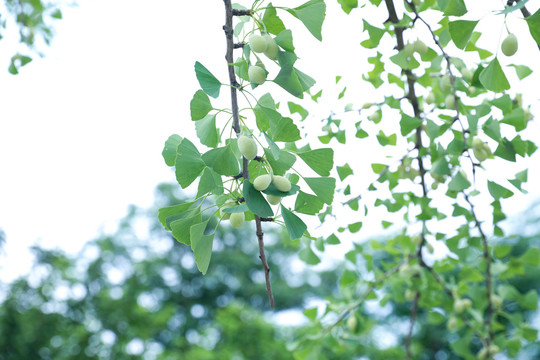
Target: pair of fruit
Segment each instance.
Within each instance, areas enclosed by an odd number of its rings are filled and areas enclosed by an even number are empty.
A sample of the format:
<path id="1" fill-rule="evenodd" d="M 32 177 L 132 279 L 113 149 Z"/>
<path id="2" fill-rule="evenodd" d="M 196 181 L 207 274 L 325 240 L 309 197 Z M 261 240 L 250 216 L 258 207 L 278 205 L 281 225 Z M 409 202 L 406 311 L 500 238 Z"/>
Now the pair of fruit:
<path id="1" fill-rule="evenodd" d="M 249 44 L 251 49 L 256 53 L 263 53 L 269 58 L 276 61 L 279 48 L 276 42 L 269 34 L 259 35 L 253 34 L 249 39 Z M 267 73 L 261 63 L 256 65 L 251 65 L 248 69 L 248 76 L 250 82 L 258 85 L 262 85 L 266 81 Z"/>
<path id="2" fill-rule="evenodd" d="M 472 302 L 471 300 L 466 298 L 464 299 L 459 299 L 459 298 L 454 301 L 454 305 L 453 306 L 454 310 L 457 314 L 461 314 L 466 310 L 472 307 Z"/>
<path id="3" fill-rule="evenodd" d="M 473 153 L 478 160 L 480 162 L 481 162 L 492 156 L 491 150 L 487 144 L 478 138 L 474 138 L 472 142 L 472 145 Z"/>
<path id="4" fill-rule="evenodd" d="M 415 52 L 416 52 L 422 55 L 423 54 L 427 53 L 428 49 L 428 48 L 424 42 L 418 39 L 412 43 L 409 43 L 404 46 L 404 51 L 407 56 L 408 57 L 412 57 Z"/>
<path id="5" fill-rule="evenodd" d="M 259 176 L 254 180 L 253 185 L 255 189 L 259 191 L 263 191 L 267 189 L 270 185 L 272 182 L 278 190 L 283 192 L 287 192 L 291 190 L 292 186 L 291 182 L 284 176 L 267 174 L 264 174 Z M 281 197 L 268 194 L 267 197 L 269 203 L 273 205 L 277 205 L 281 201 Z"/>

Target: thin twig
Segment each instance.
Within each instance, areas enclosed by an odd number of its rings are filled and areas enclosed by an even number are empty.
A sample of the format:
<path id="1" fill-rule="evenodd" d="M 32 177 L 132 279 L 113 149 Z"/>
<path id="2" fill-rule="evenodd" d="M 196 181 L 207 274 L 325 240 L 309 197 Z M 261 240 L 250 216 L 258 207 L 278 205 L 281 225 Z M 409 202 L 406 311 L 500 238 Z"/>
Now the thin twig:
<path id="1" fill-rule="evenodd" d="M 357 301 L 348 306 L 345 310 L 342 311 L 336 320 L 327 326 L 323 329 L 323 333 L 327 333 L 338 324 L 349 314 L 361 305 L 363 304 L 369 294 L 374 290 L 389 277 L 393 274 L 397 272 L 402 265 L 403 264 L 399 264 L 389 270 L 385 273 L 362 293 Z"/>
<path id="2" fill-rule="evenodd" d="M 427 198 L 428 193 L 426 182 L 426 172 L 423 160 L 422 153 L 423 146 L 422 139 L 422 123 L 416 130 L 416 140 L 415 147 L 418 153 L 417 158 L 418 165 L 423 198 Z M 421 113 L 419 104 L 415 89 L 416 78 L 412 71 L 408 69 L 403 70 L 407 78 L 407 84 L 408 84 L 406 97 L 408 98 L 413 108 L 415 118 L 421 119 Z M 412 306 L 410 318 L 410 325 L 405 344 L 407 359 L 412 359 L 411 347 L 411 343 L 414 325 L 416 318 L 420 293 L 417 292 Z M 425 265 L 422 254 L 422 250 L 426 242 L 425 233 L 425 219 L 422 224 L 421 240 L 415 255 L 421 265 Z M 385 0 L 386 5 L 389 15 L 389 21 L 396 25 L 400 23 L 394 5 L 393 0 Z M 400 51 L 405 47 L 403 33 L 405 29 L 403 26 L 395 26 L 395 31 L 397 43 L 397 50 Z"/>
<path id="3" fill-rule="evenodd" d="M 233 15 L 249 15 L 249 13 L 246 14 L 233 11 L 232 7 L 231 0 L 224 0 L 226 16 L 226 22 L 223 28 L 224 29 L 227 41 L 226 60 L 228 64 L 228 69 L 231 94 L 231 100 L 233 119 L 233 129 L 238 136 L 241 132 L 239 116 L 237 93 L 237 84 L 234 66 L 233 51 L 235 47 L 233 40 Z M 256 233 L 258 240 L 260 257 L 265 273 L 266 287 L 271 307 L 275 307 L 269 275 L 270 269 L 267 262 L 264 250 L 264 242 L 260 216 L 255 215 Z M 249 180 L 248 161 L 245 157 L 243 157 L 242 168 L 242 176 L 245 180 Z"/>
<path id="4" fill-rule="evenodd" d="M 488 328 L 488 337 L 486 347 L 488 349 L 487 358 L 489 358 L 489 345 L 492 343 L 494 335 L 493 330 L 493 317 L 494 309 L 491 296 L 492 292 L 491 262 L 491 257 L 489 253 L 489 247 L 485 233 L 483 231 L 479 220 L 475 213 L 474 206 L 468 195 L 464 193 L 465 199 L 469 205 L 471 210 L 471 214 L 473 217 L 475 225 L 478 230 L 481 237 L 484 251 L 483 255 L 486 262 L 486 288 L 488 307 L 488 313 L 485 322 Z"/>

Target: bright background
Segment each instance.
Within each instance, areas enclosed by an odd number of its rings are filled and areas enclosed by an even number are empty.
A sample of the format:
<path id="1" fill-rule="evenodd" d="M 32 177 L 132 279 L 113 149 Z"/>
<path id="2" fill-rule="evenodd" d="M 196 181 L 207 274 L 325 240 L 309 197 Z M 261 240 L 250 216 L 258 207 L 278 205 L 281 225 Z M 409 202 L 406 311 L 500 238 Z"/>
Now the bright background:
<path id="1" fill-rule="evenodd" d="M 27 248 L 36 242 L 48 248 L 57 247 L 70 252 L 77 252 L 86 241 L 111 228 L 124 215 L 129 204 L 147 207 L 152 204 L 154 187 L 162 181 L 174 181 L 174 174 L 163 162 L 161 152 L 165 139 L 174 132 L 195 139 L 194 127 L 189 117 L 189 103 L 198 86 L 193 69 L 195 61 L 200 61 L 225 83 L 226 78 L 223 5 L 219 0 L 184 1 L 160 0 L 151 1 L 133 0 L 81 0 L 79 6 L 65 9 L 64 19 L 56 23 L 57 35 L 50 47 L 42 49 L 47 56 L 36 58 L 15 77 L 7 73 L 8 61 L 18 48 L 16 36 L 5 38 L 0 44 L 0 227 L 6 233 L 7 241 L 0 254 L 0 280 L 8 281 L 29 270 L 32 261 Z M 291 16 L 282 15 L 286 25 L 292 27 L 301 70 L 317 79 L 316 91 L 324 89 L 322 105 L 311 104 L 313 129 L 320 129 L 320 120 L 350 101 L 358 107 L 366 101 L 382 101 L 370 85 L 361 81 L 361 74 L 371 69 L 366 60 L 372 53 L 365 52 L 358 44 L 368 36 L 363 33 L 358 8 L 347 17 L 333 0 L 329 0 L 322 44 L 317 41 Z M 538 66 L 540 55 L 530 36 L 524 36 L 513 62 L 534 67 L 536 72 L 517 86 L 516 91 L 525 93 L 525 103 L 533 103 L 533 113 L 540 114 L 536 86 L 540 79 Z M 374 177 L 368 164 L 375 158 L 369 142 L 356 142 L 358 147 L 338 150 L 336 164 L 351 163 L 360 182 L 369 183 Z M 539 184 L 538 155 L 519 166 L 529 165 L 529 196 L 519 195 L 508 204 L 509 213 L 519 213 L 540 193 L 533 184 Z M 495 53 L 504 29 L 502 17 L 487 15 L 480 24 L 479 30 L 490 30 L 479 44 Z M 527 30 L 525 24 L 516 14 L 507 18 L 510 30 L 523 35 Z M 487 13 L 480 2 L 472 2 L 470 18 L 479 18 Z M 276 90 L 276 101 L 297 101 L 281 90 Z M 344 84 L 349 88 L 342 104 L 335 101 Z M 379 231 L 379 225 L 372 222 L 361 236 Z M 539 128 L 536 120 L 528 133 L 536 141 Z M 375 13 L 370 19 L 371 24 L 380 27 L 385 18 L 378 18 Z M 432 45 L 420 28 L 417 35 Z M 529 1 L 529 9 L 534 12 L 537 1 Z M 343 80 L 336 86 L 335 75 L 343 75 Z M 278 87 L 271 84 L 264 90 L 274 92 Z M 228 101 L 228 91 L 223 87 L 223 100 Z M 310 135 L 321 135 L 313 130 L 309 130 Z M 517 79 L 512 73 L 511 79 L 516 85 Z M 503 65 L 511 61 L 502 57 Z"/>

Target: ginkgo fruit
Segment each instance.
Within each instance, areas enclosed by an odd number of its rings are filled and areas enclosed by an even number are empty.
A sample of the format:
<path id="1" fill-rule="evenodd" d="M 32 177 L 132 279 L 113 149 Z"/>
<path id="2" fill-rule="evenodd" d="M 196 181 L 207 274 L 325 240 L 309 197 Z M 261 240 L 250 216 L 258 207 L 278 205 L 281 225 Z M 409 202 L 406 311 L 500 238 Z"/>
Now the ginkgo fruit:
<path id="1" fill-rule="evenodd" d="M 501 45 L 501 49 L 504 55 L 509 56 L 510 56 L 514 55 L 517 51 L 518 47 L 518 43 L 517 38 L 514 34 L 508 34 L 508 35 L 503 41 Z"/>
<path id="2" fill-rule="evenodd" d="M 224 210 L 231 207 L 235 206 L 237 204 L 233 201 L 227 201 L 220 209 L 220 215 L 223 220 L 227 220 L 230 218 L 231 214 L 232 213 L 225 213 Z"/>
<path id="3" fill-rule="evenodd" d="M 420 54 L 424 54 L 427 53 L 428 49 L 428 48 L 424 42 L 419 39 L 417 39 L 413 44 L 414 48 L 414 52 L 415 51 Z"/>
<path id="4" fill-rule="evenodd" d="M 250 82 L 258 85 L 262 85 L 266 80 L 266 76 L 267 76 L 265 71 L 262 67 L 255 65 L 248 67 L 248 74 L 249 80 Z"/>
<path id="5" fill-rule="evenodd" d="M 259 175 L 253 182 L 253 185 L 255 189 L 259 191 L 263 191 L 266 190 L 272 181 L 272 176 L 269 174 Z"/>
<path id="6" fill-rule="evenodd" d="M 253 34 L 255 35 L 250 35 L 249 41 L 250 49 L 257 53 L 261 53 L 265 51 L 267 48 L 267 43 L 266 39 L 262 36 Z"/>
<path id="7" fill-rule="evenodd" d="M 472 305 L 472 301 L 469 299 L 455 299 L 453 307 L 454 307 L 454 311 L 458 314 L 462 314 L 465 310 L 469 309 Z"/>
<path id="8" fill-rule="evenodd" d="M 278 196 L 270 195 L 271 194 L 267 195 L 267 199 L 268 201 L 271 205 L 275 205 L 279 204 L 282 198 Z"/>
<path id="9" fill-rule="evenodd" d="M 287 192 L 291 190 L 292 186 L 291 182 L 286 178 L 284 176 L 274 175 L 272 181 L 273 183 L 278 190 L 283 192 Z"/>
<path id="10" fill-rule="evenodd" d="M 236 213 L 232 213 L 229 220 L 232 227 L 237 229 L 241 227 L 244 223 L 245 219 L 245 216 L 243 212 L 240 212 Z"/>
<path id="11" fill-rule="evenodd" d="M 446 96 L 445 101 L 445 105 L 447 109 L 455 109 L 455 96 L 452 94 L 450 94 Z"/>
<path id="12" fill-rule="evenodd" d="M 488 145 L 478 138 L 474 138 L 472 142 L 472 145 L 473 153 L 479 162 L 481 162 L 485 160 L 490 157 L 492 156 L 491 150 Z"/>
<path id="13" fill-rule="evenodd" d="M 238 138 L 238 146 L 240 151 L 244 157 L 248 160 L 253 160 L 257 155 L 257 145 L 253 138 L 246 136 L 243 135 Z"/>
<path id="14" fill-rule="evenodd" d="M 447 75 L 443 75 L 445 76 L 442 76 L 439 82 L 439 86 L 442 92 L 448 92 L 452 87 L 451 80 L 449 76 Z"/>
<path id="15" fill-rule="evenodd" d="M 355 333 L 358 329 L 358 321 L 354 315 L 353 313 L 347 320 L 346 325 L 350 332 Z"/>
<path id="16" fill-rule="evenodd" d="M 433 104 L 435 101 L 435 96 L 433 92 L 430 92 L 427 96 L 425 101 L 426 101 L 427 104 Z"/>
<path id="17" fill-rule="evenodd" d="M 266 42 L 267 46 L 265 50 L 264 49 L 264 54 L 269 58 L 276 61 L 279 48 L 276 42 L 269 34 L 266 34 L 262 36 Z"/>

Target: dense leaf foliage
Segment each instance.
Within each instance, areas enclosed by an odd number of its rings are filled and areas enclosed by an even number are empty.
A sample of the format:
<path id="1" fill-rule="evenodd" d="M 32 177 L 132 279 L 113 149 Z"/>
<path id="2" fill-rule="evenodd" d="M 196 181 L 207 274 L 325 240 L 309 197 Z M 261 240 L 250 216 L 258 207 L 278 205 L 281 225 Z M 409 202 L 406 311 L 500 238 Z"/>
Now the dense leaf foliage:
<path id="1" fill-rule="evenodd" d="M 191 103 L 192 121 L 212 118 L 196 129 L 200 142 L 214 149 L 198 150 L 191 141 L 173 135 L 166 144 L 174 143 L 177 153 L 167 144 L 163 154 L 168 165 L 175 165 L 178 181 L 184 189 L 200 177 L 198 196 L 190 209 L 163 210 L 162 222 L 179 241 L 189 245 L 189 236 L 202 222 L 201 198 L 215 202 L 211 212 L 219 217 L 219 207 L 247 203 L 246 219 L 255 221 L 260 247 L 262 243 L 261 219 L 284 225 L 291 240 L 299 239 L 304 246 L 299 257 L 308 264 L 317 264 L 327 245 L 336 244 L 361 230 L 364 221 L 380 221 L 383 229 L 393 229 L 394 236 L 385 241 L 356 242 L 346 255 L 347 269 L 341 279 L 342 297 L 327 302 L 322 312 L 313 309 L 305 313 L 314 326 L 310 333 L 291 346 L 296 359 L 337 358 L 336 344 L 362 333 L 356 340 L 365 345 L 372 339 L 374 329 L 363 324 L 364 305 L 367 300 L 377 300 L 379 306 L 397 308 L 409 317 L 388 348 L 369 358 L 422 358 L 429 336 L 448 331 L 455 335 L 437 339 L 448 357 L 490 359 L 501 352 L 514 359 L 524 344 L 536 340 L 537 331 L 524 320 L 522 313 L 537 309 L 538 291 L 519 288 L 512 282 L 525 274 L 526 268 L 540 265 L 537 248 L 531 248 L 518 255 L 510 255 L 512 246 L 498 244 L 504 236 L 504 200 L 526 191 L 527 168 L 508 165 L 530 156 L 538 149 L 526 130 L 533 117 L 528 106 L 512 88 L 511 71 L 521 80 L 534 73 L 528 66 L 511 62 L 510 56 L 520 49 L 519 43 L 526 37 L 538 43 L 540 10 L 531 15 L 524 1 L 508 1 L 505 6 L 486 4 L 486 13 L 496 16 L 507 32 L 497 48 L 483 49 L 477 44 L 484 34 L 478 30 L 485 18 L 470 14 L 465 0 L 418 0 L 399 2 L 392 0 L 338 1 L 345 13 L 361 17 L 366 38 L 360 44 L 372 52 L 363 79 L 379 92 L 379 102 L 346 105 L 342 116 L 355 122 L 356 135 L 348 133 L 346 124 L 331 113 L 318 140 L 327 145 L 335 138 L 340 145 L 351 146 L 375 138 L 388 158 L 371 164 L 375 180 L 364 190 L 355 185 L 358 174 L 366 172 L 345 163 L 334 168 L 334 147 L 316 148 L 299 141 L 304 138 L 291 114 L 299 114 L 304 122 L 309 118 L 309 109 L 290 101 L 287 108 L 276 101 L 278 90 L 266 84 L 278 70 L 272 81 L 291 95 L 302 99 L 307 92 L 316 103 L 323 93 L 310 94 L 316 80 L 298 70 L 292 29 L 284 24 L 281 14 L 286 11 L 301 21 L 313 36 L 322 41 L 326 6 L 323 0 L 312 0 L 291 9 L 256 0 L 249 9 L 225 0 L 227 52 L 232 108 L 214 109 L 207 96 L 217 98 L 224 83 L 198 62 L 194 68 L 202 90 L 196 92 Z M 314 236 L 299 214 L 319 215 L 320 222 L 333 215 L 336 197 L 351 211 L 353 221 L 336 229 L 325 239 Z M 284 175 L 296 186 L 282 194 L 254 189 L 249 179 L 263 174 Z M 506 18 L 521 13 L 531 33 L 517 36 L 509 31 Z M 252 137 L 264 150 L 255 156 L 235 139 L 239 136 Z M 274 210 L 264 198 L 264 192 L 284 198 L 280 207 Z M 300 160 L 318 176 L 305 176 L 295 169 Z M 207 246 L 199 268 L 206 273 L 211 248 Z M 387 22 L 373 25 L 369 14 L 382 13 Z M 252 89 L 267 87 L 270 91 L 257 98 L 247 89 L 250 84 Z M 279 50 L 266 58 L 259 56 L 276 43 Z M 208 187 L 204 171 L 210 168 L 216 173 Z M 215 139 L 215 134 L 224 135 L 230 125 L 236 136 Z M 238 106 L 237 91 L 246 99 L 246 107 Z M 493 174 L 493 168 L 509 168 L 501 174 Z M 344 86 L 337 101 L 347 94 Z M 332 176 L 336 172 L 341 182 L 337 183 Z M 376 209 L 377 220 L 369 215 Z M 234 48 L 240 55 L 233 59 Z M 488 203 L 492 214 L 485 213 Z M 182 229 L 175 235 L 174 226 Z"/>

